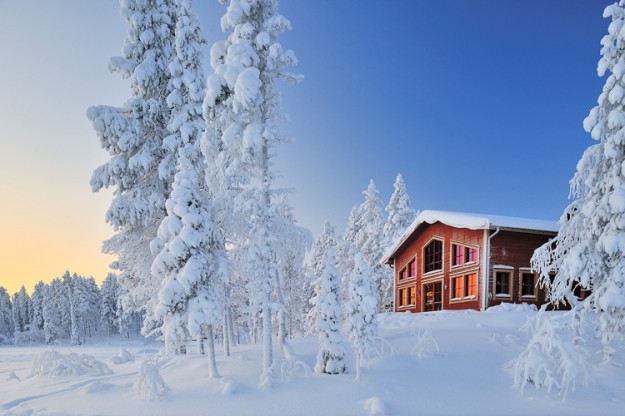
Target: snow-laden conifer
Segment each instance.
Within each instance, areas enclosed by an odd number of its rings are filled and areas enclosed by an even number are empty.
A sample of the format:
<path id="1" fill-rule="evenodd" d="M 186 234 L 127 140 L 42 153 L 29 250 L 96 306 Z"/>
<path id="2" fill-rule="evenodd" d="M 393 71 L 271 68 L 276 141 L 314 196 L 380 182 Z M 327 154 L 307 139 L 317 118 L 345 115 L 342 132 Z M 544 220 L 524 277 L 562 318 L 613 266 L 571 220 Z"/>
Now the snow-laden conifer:
<path id="1" fill-rule="evenodd" d="M 375 280 L 379 297 L 378 306 L 379 311 L 389 310 L 392 305 L 393 300 L 392 285 L 392 281 L 380 262 L 385 250 L 384 237 L 384 218 L 382 206 L 378 191 L 372 179 L 364 193 L 365 199 L 358 209 L 357 222 L 353 239 L 353 246 L 362 253 L 364 260 L 368 265 Z M 352 249 L 351 253 L 353 257 L 357 251 Z"/>
<path id="2" fill-rule="evenodd" d="M 363 360 L 372 355 L 375 349 L 374 341 L 377 336 L 377 324 L 375 320 L 378 297 L 376 289 L 376 284 L 369 267 L 365 261 L 361 253 L 357 253 L 355 257 L 355 266 L 349 280 L 348 292 L 348 300 L 345 306 L 346 319 L 345 320 L 349 339 L 356 355 L 356 379 L 360 379 L 360 370 Z"/>
<path id="3" fill-rule="evenodd" d="M 169 352 L 178 349 L 186 339 L 187 334 L 197 338 L 199 343 L 207 336 L 209 348 L 209 377 L 218 377 L 214 355 L 212 326 L 222 316 L 223 284 L 227 269 L 226 257 L 222 234 L 215 222 L 214 209 L 205 185 L 204 176 L 207 161 L 200 148 L 200 139 L 203 133 L 202 102 L 204 95 L 204 78 L 201 71 L 200 34 L 199 23 L 191 8 L 191 0 L 181 0 L 177 13 L 175 58 L 170 66 L 172 77 L 172 90 L 167 100 L 171 110 L 171 118 L 168 127 L 170 136 L 165 140 L 171 151 L 177 149 L 177 167 L 171 194 L 166 203 L 167 214 L 158 229 L 158 239 L 154 241 L 153 248 L 159 252 L 152 265 L 152 274 L 162 282 L 158 295 L 158 305 L 155 316 L 162 322 L 161 330 Z"/>
<path id="4" fill-rule="evenodd" d="M 416 217 L 417 213 L 411 206 L 410 199 L 407 192 L 405 183 L 401 174 L 398 174 L 394 184 L 394 191 L 391 196 L 388 204 L 385 209 L 387 215 L 387 219 L 384 225 L 384 244 L 388 247 L 398 240 L 412 223 Z"/>
<path id="5" fill-rule="evenodd" d="M 33 293 L 31 298 L 32 304 L 32 314 L 31 331 L 35 331 L 39 334 L 43 333 L 44 320 L 43 309 L 44 304 L 45 284 L 41 281 L 34 286 Z"/>
<path id="6" fill-rule="evenodd" d="M 7 292 L 5 288 L 0 286 L 0 342 L 9 340 L 9 339 L 13 338 L 14 333 L 13 324 L 13 317 L 11 301 L 10 296 Z"/>
<path id="7" fill-rule="evenodd" d="M 315 293 L 311 301 L 313 306 L 311 312 L 314 319 L 314 327 L 318 340 L 318 349 L 315 372 L 319 373 L 334 374 L 345 373 L 347 369 L 345 358 L 345 347 L 341 329 L 343 323 L 341 307 L 339 300 L 339 289 L 340 285 L 334 252 L 334 247 L 330 245 L 327 249 L 320 278 L 314 282 Z"/>
<path id="8" fill-rule="evenodd" d="M 21 286 L 20 290 L 14 294 L 12 301 L 13 324 L 15 333 L 24 332 L 29 330 L 32 318 L 32 302 L 30 297 L 26 291 L 24 286 Z"/>
<path id="9" fill-rule="evenodd" d="M 119 331 L 118 306 L 120 290 L 116 275 L 112 273 L 109 273 L 103 282 L 101 287 L 100 308 L 100 325 L 106 333 L 108 335 Z"/>
<path id="10" fill-rule="evenodd" d="M 166 127 L 169 120 L 170 109 L 166 102 L 170 89 L 170 73 L 168 68 L 173 54 L 175 19 L 174 0 L 121 0 L 121 13 L 128 26 L 128 32 L 121 57 L 112 57 L 109 64 L 111 71 L 120 73 L 122 77 L 130 80 L 131 96 L 121 107 L 97 106 L 88 109 L 87 116 L 91 121 L 103 147 L 111 157 L 106 163 L 95 170 L 91 180 L 92 191 L 98 191 L 104 188 L 113 188 L 113 199 L 105 218 L 115 231 L 115 235 L 104 243 L 103 250 L 118 257 L 114 265 L 119 271 L 119 281 L 124 289 L 123 296 L 128 310 L 151 309 L 160 282 L 150 278 L 150 265 L 153 259 L 149 245 L 156 236 L 158 226 L 165 215 L 165 202 L 169 194 L 174 172 L 176 154 L 172 155 L 163 145 L 164 140 L 169 134 Z"/>
<path id="11" fill-rule="evenodd" d="M 601 58 L 598 65 L 598 76 L 609 74 L 597 103 L 583 123 L 585 129 L 597 142 L 586 150 L 577 165 L 577 170 L 571 182 L 570 195 L 574 199 L 561 216 L 559 233 L 553 241 L 547 243 L 537 250 L 532 259 L 532 267 L 540 272 L 540 282 L 549 288 L 549 296 L 552 303 L 568 302 L 576 311 L 594 310 L 599 313 L 598 330 L 603 345 L 605 359 L 609 359 L 613 351 L 612 343 L 623 340 L 625 329 L 625 184 L 624 176 L 625 148 L 625 0 L 605 8 L 604 17 L 612 19 L 607 34 L 602 40 Z M 575 292 L 581 289 L 592 289 L 590 296 L 581 302 Z"/>
<path id="12" fill-rule="evenodd" d="M 276 232 L 271 220 L 274 173 L 270 167 L 276 145 L 286 141 L 278 129 L 280 95 L 277 89 L 277 81 L 281 78 L 293 83 L 297 79 L 284 70 L 297 62 L 292 51 L 284 50 L 278 39 L 281 33 L 290 29 L 290 22 L 277 12 L 278 0 L 231 0 L 221 21 L 223 30 L 230 33 L 228 39 L 213 46 L 211 53 L 211 62 L 215 72 L 208 80 L 205 113 L 208 118 L 208 133 L 203 146 L 219 150 L 218 163 L 223 189 L 227 194 L 227 203 L 232 220 L 226 229 L 229 235 L 240 236 L 232 242 L 240 246 L 244 242 L 247 261 L 244 273 L 248 280 L 247 287 L 254 314 L 259 313 L 262 319 L 263 359 L 263 383 L 271 379 L 272 353 L 272 297 L 278 277 L 276 262 Z"/>

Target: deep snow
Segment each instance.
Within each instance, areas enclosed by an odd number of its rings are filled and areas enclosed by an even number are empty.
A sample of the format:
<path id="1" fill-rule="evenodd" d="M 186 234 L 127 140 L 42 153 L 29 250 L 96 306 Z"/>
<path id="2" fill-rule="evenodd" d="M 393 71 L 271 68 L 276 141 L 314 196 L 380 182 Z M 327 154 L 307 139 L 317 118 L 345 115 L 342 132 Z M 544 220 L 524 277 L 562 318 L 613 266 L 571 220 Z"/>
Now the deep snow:
<path id="1" fill-rule="evenodd" d="M 625 368 L 615 365 L 604 367 L 599 366 L 598 342 L 594 340 L 588 345 L 593 357 L 592 369 L 595 383 L 588 387 L 580 386 L 563 401 L 561 396 L 531 387 L 523 393 L 512 387 L 512 372 L 507 363 L 518 355 L 529 338 L 520 328 L 535 311 L 497 309 L 485 312 L 465 311 L 447 311 L 417 314 L 383 314 L 378 316 L 383 353 L 363 368 L 360 381 L 355 381 L 353 372 L 345 375 L 320 375 L 312 373 L 316 354 L 316 341 L 314 337 L 291 340 L 296 355 L 293 361 L 281 363 L 273 386 L 262 389 L 258 387 L 262 353 L 260 345 L 242 345 L 234 347 L 231 357 L 224 357 L 219 350 L 217 361 L 222 378 L 207 379 L 208 367 L 206 357 L 195 355 L 196 347 L 190 344 L 187 356 L 159 357 L 162 344 L 135 339 L 129 342 L 116 338 L 101 338 L 79 347 L 64 346 L 0 347 L 0 415 L 169 415 L 198 414 L 227 415 L 472 415 L 625 415 Z M 168 388 L 157 401 L 146 401 L 136 386 L 141 366 L 148 358 L 158 363 L 158 372 Z M 43 352 L 56 351 L 46 356 L 66 359 L 86 356 L 85 367 L 57 367 L 56 376 L 41 370 Z M 622 363 L 625 351 L 621 346 L 616 359 Z M 144 365 L 143 371 L 150 371 L 150 365 Z M 105 363 L 110 372 L 101 367 Z"/>

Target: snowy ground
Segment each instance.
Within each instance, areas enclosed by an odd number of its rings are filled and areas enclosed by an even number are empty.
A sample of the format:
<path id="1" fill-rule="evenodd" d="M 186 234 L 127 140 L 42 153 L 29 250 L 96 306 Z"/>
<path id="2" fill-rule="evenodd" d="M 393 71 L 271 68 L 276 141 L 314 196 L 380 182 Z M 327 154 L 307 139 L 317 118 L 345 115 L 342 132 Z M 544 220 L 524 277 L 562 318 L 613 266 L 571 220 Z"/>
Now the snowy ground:
<path id="1" fill-rule="evenodd" d="M 494 312 L 450 311 L 425 314 L 386 314 L 380 316 L 381 334 L 385 341 L 385 353 L 363 369 L 361 381 L 355 381 L 353 374 L 334 376 L 310 374 L 306 369 L 314 367 L 316 343 L 312 337 L 292 341 L 299 362 L 295 365 L 284 362 L 278 378 L 271 388 L 259 389 L 260 346 L 236 346 L 231 357 L 218 356 L 218 366 L 223 378 L 207 380 L 207 363 L 204 357 L 195 355 L 192 347 L 188 355 L 170 358 L 156 357 L 161 345 L 141 341 L 127 342 L 105 339 L 79 347 L 62 346 L 50 347 L 0 347 L 0 415 L 178 415 L 199 414 L 228 415 L 452 415 L 625 415 L 625 368 L 617 366 L 602 367 L 593 362 L 594 384 L 589 387 L 580 386 L 563 401 L 561 396 L 531 387 L 522 394 L 512 387 L 512 375 L 506 364 L 520 352 L 527 340 L 527 335 L 519 329 L 533 312 L 499 310 Z M 146 401 L 134 387 L 143 359 L 155 357 L 160 364 L 159 373 L 169 388 L 158 401 Z M 98 360 L 72 364 L 69 359 L 86 353 Z M 132 354 L 133 361 L 125 362 L 120 355 L 121 344 Z M 45 369 L 45 364 L 65 362 L 65 366 Z M 50 354 L 43 361 L 41 352 L 54 351 L 62 355 Z M 66 373 L 59 375 L 44 374 L 50 370 Z M 617 357 L 623 361 L 625 351 L 620 350 Z M 108 365 L 109 372 L 100 363 Z"/>

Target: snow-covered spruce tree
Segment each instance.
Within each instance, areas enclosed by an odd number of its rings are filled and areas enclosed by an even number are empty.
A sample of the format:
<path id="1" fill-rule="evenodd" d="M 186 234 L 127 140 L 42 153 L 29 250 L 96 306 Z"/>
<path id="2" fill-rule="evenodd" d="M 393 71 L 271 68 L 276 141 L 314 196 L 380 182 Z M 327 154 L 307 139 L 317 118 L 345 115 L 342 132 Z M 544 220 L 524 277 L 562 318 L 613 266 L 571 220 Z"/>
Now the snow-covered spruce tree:
<path id="1" fill-rule="evenodd" d="M 417 214 L 411 207 L 410 199 L 407 193 L 405 183 L 401 174 L 398 174 L 394 184 L 394 191 L 391 196 L 388 204 L 385 209 L 387 215 L 387 219 L 384 225 L 383 231 L 384 235 L 384 243 L 386 247 L 391 246 L 404 233 L 414 220 Z"/>
<path id="2" fill-rule="evenodd" d="M 22 286 L 19 291 L 14 294 L 12 301 L 13 324 L 16 337 L 19 332 L 25 332 L 29 330 L 32 317 L 32 302 L 30 297 L 26 291 L 24 286 Z"/>
<path id="3" fill-rule="evenodd" d="M 613 19 L 602 42 L 601 57 L 598 66 L 599 77 L 610 73 L 598 99 L 598 104 L 584 121 L 584 128 L 597 142 L 586 150 L 577 165 L 577 170 L 571 182 L 570 195 L 573 201 L 565 210 L 560 219 L 560 230 L 554 240 L 545 244 L 536 251 L 532 259 L 532 267 L 540 272 L 540 283 L 549 288 L 549 296 L 552 303 L 568 302 L 576 312 L 592 310 L 599 312 L 597 329 L 602 341 L 605 360 L 609 360 L 613 352 L 612 344 L 625 336 L 625 143 L 625 21 L 625 1 L 621 0 L 618 4 L 608 6 L 604 12 L 604 17 Z M 591 289 L 591 296 L 580 302 L 574 292 L 580 288 Z"/>
<path id="4" fill-rule="evenodd" d="M 69 314 L 68 294 L 64 287 L 63 282 L 58 278 L 54 278 L 46 287 L 44 294 L 43 314 L 44 318 L 44 341 L 49 344 L 68 335 L 69 333 Z"/>
<path id="5" fill-rule="evenodd" d="M 355 257 L 355 266 L 349 281 L 349 289 L 348 300 L 345 306 L 346 320 L 345 318 L 348 336 L 356 355 L 356 379 L 360 380 L 360 370 L 362 361 L 372 354 L 375 350 L 374 341 L 377 336 L 377 325 L 375 319 L 378 298 L 376 290 L 376 284 L 370 270 L 361 253 L 357 253 Z"/>
<path id="6" fill-rule="evenodd" d="M 178 149 L 178 157 L 172 192 L 166 203 L 167 214 L 160 226 L 153 247 L 160 250 L 152 265 L 152 274 L 163 282 L 158 297 L 157 318 L 163 322 L 160 330 L 166 342 L 168 353 L 176 350 L 185 340 L 187 332 L 201 341 L 206 335 L 208 339 L 209 377 L 219 377 L 216 367 L 212 325 L 222 317 L 223 284 L 227 271 L 227 260 L 222 235 L 215 223 L 213 210 L 203 177 L 206 166 L 205 158 L 200 148 L 200 139 L 203 133 L 202 102 L 204 95 L 204 77 L 202 73 L 200 48 L 201 36 L 198 21 L 191 8 L 191 0 L 180 0 L 176 29 L 176 56 L 170 67 L 172 74 L 172 91 L 167 100 L 172 109 L 168 128 L 171 134 L 165 142 Z"/>
<path id="7" fill-rule="evenodd" d="M 337 241 L 337 265 L 341 281 L 341 290 L 342 302 L 346 302 L 348 293 L 349 279 L 354 268 L 354 259 L 356 251 L 356 238 L 360 229 L 360 219 L 362 215 L 361 209 L 361 205 L 352 206 L 348 219 L 347 225 L 342 238 Z"/>
<path id="8" fill-rule="evenodd" d="M 228 194 L 229 211 L 239 229 L 225 228 L 228 234 L 245 235 L 246 268 L 245 275 L 248 279 L 248 291 L 253 314 L 260 313 L 262 321 L 263 356 L 263 373 L 260 384 L 270 381 L 273 360 L 272 349 L 272 296 L 277 281 L 276 252 L 276 232 L 271 220 L 274 174 L 270 164 L 277 145 L 288 140 L 278 130 L 280 94 L 277 89 L 277 82 L 280 78 L 292 83 L 298 79 L 284 70 L 297 63 L 292 51 L 283 49 L 278 40 L 279 34 L 290 29 L 290 22 L 277 12 L 278 0 L 231 0 L 222 21 L 222 29 L 231 33 L 226 41 L 216 44 L 211 51 L 211 60 L 215 73 L 209 78 L 205 108 L 208 119 L 208 133 L 204 146 L 215 146 L 221 153 L 218 162 L 222 164 L 224 189 Z"/>
<path id="9" fill-rule="evenodd" d="M 118 300 L 120 288 L 117 282 L 117 278 L 115 274 L 109 273 L 101 285 L 100 294 L 100 325 L 106 332 L 108 337 L 111 333 L 119 332 L 118 307 Z"/>
<path id="10" fill-rule="evenodd" d="M 345 348 L 341 328 L 343 324 L 341 306 L 339 300 L 339 279 L 334 252 L 334 246 L 329 246 L 326 252 L 322 274 L 314 284 L 315 294 L 311 301 L 313 306 L 311 313 L 314 318 L 314 328 L 317 335 L 319 346 L 315 368 L 316 373 L 336 374 L 348 372 L 345 360 Z"/>
<path id="11" fill-rule="evenodd" d="M 41 335 L 43 330 L 44 322 L 44 317 L 43 312 L 45 289 L 46 285 L 41 281 L 34 286 L 33 294 L 31 298 L 32 302 L 32 314 L 31 331 L 36 331 Z"/>
<path id="12" fill-rule="evenodd" d="M 378 191 L 372 179 L 367 188 L 363 193 L 365 196 L 365 200 L 361 205 L 359 209 L 361 214 L 359 220 L 354 245 L 363 255 L 365 260 L 369 266 L 372 274 L 376 282 L 379 299 L 378 306 L 378 311 L 390 310 L 393 301 L 392 284 L 392 279 L 380 263 L 385 250 L 383 229 L 384 225 L 384 218 L 381 201 L 378 195 Z"/>
<path id="13" fill-rule="evenodd" d="M 312 249 L 311 254 L 305 271 L 309 274 L 310 287 L 309 290 L 310 292 L 307 323 L 308 332 L 316 333 L 315 324 L 317 317 L 311 301 L 315 294 L 320 290 L 318 286 L 324 273 L 328 250 L 333 247 L 336 250 L 337 243 L 335 233 L 335 228 L 326 220 L 323 225 L 322 232 L 314 243 Z M 338 292 L 342 295 L 341 290 L 341 285 Z"/>
<path id="14" fill-rule="evenodd" d="M 13 319 L 12 306 L 10 297 L 5 288 L 0 286 L 0 342 L 4 342 L 12 338 L 14 334 L 13 323 Z"/>
<path id="15" fill-rule="evenodd" d="M 119 272 L 119 283 L 123 287 L 124 305 L 127 310 L 147 310 L 148 314 L 153 308 L 160 282 L 151 279 L 150 268 L 153 258 L 150 249 L 150 243 L 156 236 L 158 226 L 165 215 L 165 202 L 169 194 L 174 172 L 176 155 L 163 148 L 163 139 L 169 135 L 166 127 L 170 117 L 170 109 L 165 101 L 170 91 L 170 73 L 168 67 L 172 59 L 175 24 L 175 13 L 174 0 L 121 0 L 121 13 L 128 26 L 128 34 L 120 57 L 113 57 L 109 64 L 110 69 L 130 81 L 131 95 L 122 107 L 98 106 L 89 108 L 87 114 L 100 140 L 101 145 L 110 155 L 109 161 L 95 170 L 91 180 L 92 191 L 98 191 L 104 188 L 113 188 L 113 200 L 105 218 L 115 231 L 115 235 L 104 243 L 102 251 L 118 256 L 114 266 Z"/>

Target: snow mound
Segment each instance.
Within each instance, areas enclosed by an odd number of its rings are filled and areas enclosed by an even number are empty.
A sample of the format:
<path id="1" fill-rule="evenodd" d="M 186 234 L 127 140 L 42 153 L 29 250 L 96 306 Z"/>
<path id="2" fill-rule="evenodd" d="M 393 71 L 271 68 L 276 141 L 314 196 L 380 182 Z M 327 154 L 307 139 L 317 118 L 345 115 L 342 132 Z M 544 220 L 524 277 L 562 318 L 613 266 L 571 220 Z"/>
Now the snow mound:
<path id="1" fill-rule="evenodd" d="M 374 396 L 364 401 L 364 408 L 368 415 L 369 416 L 385 416 L 386 414 L 384 403 L 382 401 L 379 397 Z"/>
<path id="2" fill-rule="evenodd" d="M 59 353 L 55 351 L 46 351 L 41 353 L 34 359 L 32 367 L 32 374 L 37 375 L 48 375 L 53 377 L 60 376 L 76 376 L 86 374 L 98 376 L 99 375 L 112 374 L 112 372 L 106 364 L 89 355 L 72 353 L 65 355 Z"/>
<path id="3" fill-rule="evenodd" d="M 11 372 L 7 375 L 6 380 L 6 381 L 17 380 L 19 382 L 21 382 L 21 380 L 18 375 L 14 372 Z"/>
<path id="4" fill-rule="evenodd" d="M 124 348 L 120 348 L 120 352 L 119 355 L 115 356 L 110 359 L 111 364 L 122 364 L 132 362 L 134 362 L 134 357 L 129 351 Z"/>
<path id="5" fill-rule="evenodd" d="M 493 313 L 506 312 L 536 312 L 537 310 L 536 306 L 532 304 L 522 303 L 518 304 L 508 303 L 504 303 L 488 308 L 485 312 Z"/>
<path id="6" fill-rule="evenodd" d="M 110 383 L 104 383 L 99 381 L 95 381 L 95 382 L 90 383 L 85 386 L 82 388 L 82 392 L 89 394 L 100 393 L 98 392 L 106 391 L 114 387 L 115 387 L 115 385 Z"/>

